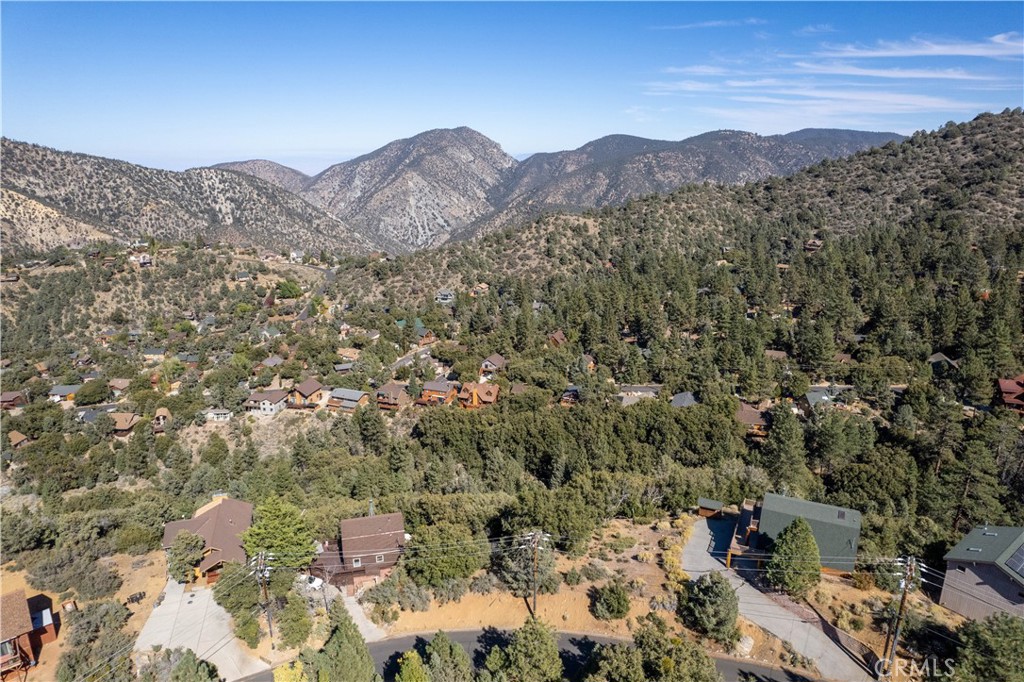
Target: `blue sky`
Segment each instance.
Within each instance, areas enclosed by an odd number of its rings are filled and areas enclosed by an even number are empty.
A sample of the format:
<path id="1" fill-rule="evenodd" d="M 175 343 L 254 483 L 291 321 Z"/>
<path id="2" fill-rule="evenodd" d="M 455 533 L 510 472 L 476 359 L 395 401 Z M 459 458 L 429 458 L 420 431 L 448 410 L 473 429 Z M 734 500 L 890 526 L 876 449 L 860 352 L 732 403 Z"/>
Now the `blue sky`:
<path id="1" fill-rule="evenodd" d="M 1023 104 L 1024 2 L 788 3 L 90 3 L 2 2 L 2 132 L 11 138 L 173 169 L 251 158 L 267 158 L 310 172 L 428 129 L 466 125 L 488 135 L 513 155 L 573 148 L 604 135 L 619 133 L 674 140 L 725 127 L 772 135 L 808 127 L 837 127 L 909 133 Z"/>

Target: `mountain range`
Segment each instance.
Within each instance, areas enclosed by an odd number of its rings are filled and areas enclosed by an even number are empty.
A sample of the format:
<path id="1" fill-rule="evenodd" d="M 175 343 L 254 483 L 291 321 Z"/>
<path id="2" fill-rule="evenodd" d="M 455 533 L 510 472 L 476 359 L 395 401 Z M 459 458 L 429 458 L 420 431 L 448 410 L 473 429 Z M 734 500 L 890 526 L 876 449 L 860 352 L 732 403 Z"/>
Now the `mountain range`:
<path id="1" fill-rule="evenodd" d="M 731 185 L 791 174 L 824 159 L 835 159 L 904 138 L 896 134 L 810 128 L 785 135 L 764 136 L 738 131 L 715 131 L 677 142 L 618 135 L 603 137 L 570 151 L 534 154 L 521 162 L 504 152 L 497 143 L 468 127 L 432 130 L 388 144 L 374 152 L 331 166 L 313 177 L 268 160 L 231 162 L 174 173 L 114 160 L 56 150 L 6 139 L 2 143 L 3 228 L 6 242 L 16 248 L 39 250 L 109 235 L 123 240 L 145 235 L 177 240 L 197 237 L 252 244 L 279 250 L 289 248 L 364 253 L 374 250 L 405 253 L 520 224 L 547 212 L 594 209 L 693 183 Z"/>

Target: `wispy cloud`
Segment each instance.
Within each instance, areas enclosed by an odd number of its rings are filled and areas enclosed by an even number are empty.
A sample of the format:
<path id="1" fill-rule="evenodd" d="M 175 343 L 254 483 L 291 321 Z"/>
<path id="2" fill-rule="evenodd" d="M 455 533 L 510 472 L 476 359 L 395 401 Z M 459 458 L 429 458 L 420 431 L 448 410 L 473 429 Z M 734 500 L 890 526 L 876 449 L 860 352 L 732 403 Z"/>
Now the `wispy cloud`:
<path id="1" fill-rule="evenodd" d="M 695 92 L 709 92 L 718 89 L 717 85 L 703 81 L 687 80 L 682 80 L 678 81 L 659 81 L 647 83 L 645 93 L 651 95 L 660 95 Z"/>
<path id="2" fill-rule="evenodd" d="M 676 25 L 656 26 L 652 28 L 659 30 L 685 30 L 709 28 L 718 28 L 735 27 L 767 24 L 765 20 L 751 17 L 750 18 L 731 20 L 714 20 Z"/>
<path id="3" fill-rule="evenodd" d="M 662 119 L 662 114 L 672 111 L 672 107 L 651 107 L 639 105 L 633 105 L 622 111 L 636 123 L 649 123 L 658 121 Z"/>
<path id="4" fill-rule="evenodd" d="M 836 32 L 836 29 L 830 24 L 824 23 L 805 26 L 793 32 L 795 36 L 810 36 Z"/>
<path id="5" fill-rule="evenodd" d="M 841 45 L 827 46 L 814 54 L 817 56 L 832 57 L 865 58 L 924 57 L 944 57 L 955 56 L 1001 58 L 1021 58 L 1024 54 L 1024 40 L 1020 33 L 1010 32 L 995 35 L 981 41 L 944 40 L 917 38 L 902 42 L 892 41 L 880 41 L 874 46 L 850 45 Z"/>
<path id="6" fill-rule="evenodd" d="M 694 65 L 686 67 L 668 67 L 662 70 L 662 73 L 670 74 L 711 76 L 718 75 L 724 75 L 729 72 L 723 67 L 708 65 Z"/>
<path id="7" fill-rule="evenodd" d="M 832 75 L 863 76 L 867 77 L 891 79 L 924 79 L 947 80 L 993 80 L 992 77 L 969 73 L 960 68 L 942 69 L 869 68 L 860 67 L 852 64 L 840 62 L 825 63 L 797 62 L 793 65 L 802 72 L 815 74 Z"/>

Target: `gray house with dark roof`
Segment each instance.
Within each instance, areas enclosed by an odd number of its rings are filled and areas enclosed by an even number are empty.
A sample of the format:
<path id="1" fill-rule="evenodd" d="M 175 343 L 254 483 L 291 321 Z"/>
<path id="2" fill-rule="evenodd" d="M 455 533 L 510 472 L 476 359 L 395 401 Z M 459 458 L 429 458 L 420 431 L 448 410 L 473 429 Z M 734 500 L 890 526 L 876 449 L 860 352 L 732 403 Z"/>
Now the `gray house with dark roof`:
<path id="1" fill-rule="evenodd" d="M 855 564 L 861 526 L 861 513 L 856 510 L 818 503 L 771 493 L 766 493 L 762 502 L 753 514 L 757 530 L 756 541 L 750 544 L 769 551 L 779 534 L 797 518 L 804 518 L 810 526 L 819 550 L 822 567 L 840 571 L 852 571 Z"/>
<path id="2" fill-rule="evenodd" d="M 1024 527 L 985 526 L 974 529 L 944 557 L 947 563 L 945 577 L 940 598 L 940 604 L 966 617 L 981 620 L 999 611 L 1024 618 Z"/>

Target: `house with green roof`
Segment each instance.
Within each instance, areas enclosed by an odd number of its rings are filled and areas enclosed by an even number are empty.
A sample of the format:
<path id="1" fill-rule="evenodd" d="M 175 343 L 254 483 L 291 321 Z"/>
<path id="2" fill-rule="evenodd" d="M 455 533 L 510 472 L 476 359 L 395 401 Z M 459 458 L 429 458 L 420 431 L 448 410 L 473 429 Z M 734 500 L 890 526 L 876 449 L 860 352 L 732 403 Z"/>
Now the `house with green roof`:
<path id="1" fill-rule="evenodd" d="M 1024 618 L 1024 527 L 983 526 L 974 529 L 944 556 L 947 566 L 939 604 L 966 617 L 981 620 L 999 611 Z"/>
<path id="2" fill-rule="evenodd" d="M 770 550 L 778 535 L 797 518 L 804 518 L 810 526 L 819 550 L 822 568 L 845 572 L 854 571 L 861 526 L 861 513 L 856 510 L 808 501 L 771 493 L 766 493 L 760 507 L 754 511 L 754 521 L 757 533 L 756 540 L 751 544 L 763 550 Z"/>

